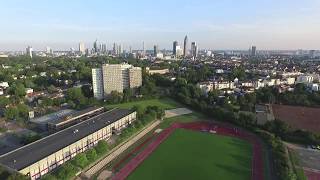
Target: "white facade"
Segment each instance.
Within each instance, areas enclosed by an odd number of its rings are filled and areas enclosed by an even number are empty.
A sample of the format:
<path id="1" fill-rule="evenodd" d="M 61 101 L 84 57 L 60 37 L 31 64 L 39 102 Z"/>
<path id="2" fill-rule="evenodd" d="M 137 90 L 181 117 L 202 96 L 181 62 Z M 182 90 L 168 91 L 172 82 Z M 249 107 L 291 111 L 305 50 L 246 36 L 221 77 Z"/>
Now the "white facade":
<path id="1" fill-rule="evenodd" d="M 92 69 L 92 85 L 93 89 L 94 97 L 99 100 L 103 99 L 104 95 L 103 82 L 103 76 L 102 69 L 100 68 L 95 68 L 97 69 Z"/>
<path id="2" fill-rule="evenodd" d="M 9 87 L 9 86 L 8 82 L 0 82 L 0 87 L 1 87 L 5 89 Z"/>
<path id="3" fill-rule="evenodd" d="M 96 69 L 92 69 L 93 87 L 94 93 L 94 97 L 98 99 L 102 99 L 107 96 L 111 94 L 112 91 L 123 92 L 124 89 L 129 88 L 137 88 L 141 86 L 142 84 L 142 69 L 139 67 L 133 67 L 132 65 L 126 64 L 105 64 L 100 68 Z"/>
<path id="4" fill-rule="evenodd" d="M 291 85 L 295 84 L 295 78 L 287 78 L 286 80 L 286 84 Z"/>

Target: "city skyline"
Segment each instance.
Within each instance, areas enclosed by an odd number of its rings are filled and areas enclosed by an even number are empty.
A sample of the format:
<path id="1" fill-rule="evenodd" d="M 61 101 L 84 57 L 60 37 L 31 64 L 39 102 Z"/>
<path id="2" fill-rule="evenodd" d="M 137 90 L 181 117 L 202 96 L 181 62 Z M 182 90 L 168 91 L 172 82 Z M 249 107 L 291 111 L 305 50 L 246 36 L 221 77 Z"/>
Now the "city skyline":
<path id="1" fill-rule="evenodd" d="M 74 1 L 49 3 L 40 1 L 32 1 L 27 4 L 20 0 L 2 2 L 0 9 L 0 19 L 5 26 L 0 29 L 1 40 L 0 45 L 0 51 L 13 50 L 23 50 L 30 45 L 36 50 L 43 50 L 47 45 L 55 50 L 67 50 L 72 47 L 76 49 L 79 42 L 83 42 L 88 46 L 92 46 L 92 42 L 96 39 L 109 45 L 115 42 L 134 49 L 141 49 L 141 43 L 145 42 L 146 49 L 152 49 L 154 44 L 158 44 L 160 49 L 171 49 L 172 43 L 175 39 L 183 45 L 183 37 L 187 34 L 190 41 L 196 41 L 201 48 L 245 50 L 255 44 L 259 49 L 274 50 L 318 49 L 320 24 L 316 21 L 320 16 L 320 2 L 315 0 L 308 0 L 303 2 L 295 0 L 291 1 L 287 0 L 279 2 L 274 0 L 257 2 L 252 0 L 238 2 L 230 1 L 211 1 L 207 0 L 193 1 L 165 1 L 155 5 L 151 2 L 143 0 L 133 2 L 129 1 L 107 2 L 97 0 L 89 3 L 85 1 Z"/>

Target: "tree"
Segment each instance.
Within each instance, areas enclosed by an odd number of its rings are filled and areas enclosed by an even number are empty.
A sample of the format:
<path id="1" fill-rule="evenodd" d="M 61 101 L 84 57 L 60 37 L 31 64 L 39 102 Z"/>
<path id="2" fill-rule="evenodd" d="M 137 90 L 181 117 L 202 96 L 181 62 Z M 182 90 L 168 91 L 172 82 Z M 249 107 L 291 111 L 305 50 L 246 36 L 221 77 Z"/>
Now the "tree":
<path id="1" fill-rule="evenodd" d="M 58 179 L 54 176 L 50 174 L 46 174 L 46 175 L 40 178 L 43 180 L 56 180 Z"/>
<path id="2" fill-rule="evenodd" d="M 55 92 L 56 91 L 56 87 L 54 85 L 50 85 L 47 89 L 50 94 L 51 92 L 51 94 Z"/>
<path id="3" fill-rule="evenodd" d="M 88 164 L 88 160 L 85 154 L 83 153 L 79 153 L 81 154 L 75 155 L 77 156 L 73 159 L 71 163 L 76 166 L 81 167 L 79 168 L 83 168 Z"/>
<path id="4" fill-rule="evenodd" d="M 90 85 L 83 85 L 81 88 L 83 95 L 88 98 L 93 97 L 93 92 Z"/>
<path id="5" fill-rule="evenodd" d="M 0 108 L 5 108 L 8 104 L 9 106 L 10 102 L 8 98 L 1 96 L 0 99 Z"/>
<path id="6" fill-rule="evenodd" d="M 141 105 L 134 105 L 132 109 L 134 111 L 136 111 L 138 119 L 139 118 L 143 116 L 145 112 L 145 108 Z"/>
<path id="7" fill-rule="evenodd" d="M 123 101 L 126 102 L 130 101 L 130 100 L 133 95 L 133 90 L 130 88 L 126 88 L 125 90 L 124 88 L 123 95 Z"/>
<path id="8" fill-rule="evenodd" d="M 6 109 L 4 113 L 5 118 L 9 120 L 13 120 L 19 117 L 19 110 L 15 107 L 10 107 Z"/>
<path id="9" fill-rule="evenodd" d="M 28 117 L 29 111 L 29 107 L 27 105 L 23 104 L 19 104 L 18 103 L 17 108 L 19 112 L 19 117 L 23 118 L 25 121 Z"/>
<path id="10" fill-rule="evenodd" d="M 59 168 L 57 172 L 57 178 L 60 179 L 64 179 L 64 180 L 73 178 L 77 172 L 79 170 L 76 167 L 69 162 L 66 163 Z"/>
<path id="11" fill-rule="evenodd" d="M 97 153 L 98 154 L 102 154 L 108 150 L 108 146 L 106 141 L 102 140 L 100 142 L 99 140 L 97 147 L 96 145 L 95 149 Z"/>
<path id="12" fill-rule="evenodd" d="M 87 158 L 90 162 L 92 162 L 97 158 L 97 154 L 95 149 L 91 149 L 89 150 L 85 153 Z"/>
<path id="13" fill-rule="evenodd" d="M 120 103 L 122 101 L 123 95 L 123 94 L 116 91 L 111 91 L 110 98 L 109 96 L 109 101 L 114 104 Z"/>
<path id="14" fill-rule="evenodd" d="M 9 94 L 12 95 L 17 96 L 15 97 L 20 97 L 20 98 L 25 96 L 26 94 L 25 90 L 25 86 L 21 83 L 14 83 L 9 89 Z"/>

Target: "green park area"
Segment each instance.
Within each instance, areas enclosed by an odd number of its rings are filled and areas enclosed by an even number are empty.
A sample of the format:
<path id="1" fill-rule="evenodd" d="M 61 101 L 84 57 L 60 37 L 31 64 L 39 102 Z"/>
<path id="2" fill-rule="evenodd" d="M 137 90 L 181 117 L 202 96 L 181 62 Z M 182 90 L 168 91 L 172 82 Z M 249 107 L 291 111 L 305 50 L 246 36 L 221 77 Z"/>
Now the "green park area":
<path id="1" fill-rule="evenodd" d="M 182 106 L 177 102 L 171 99 L 167 98 L 163 98 L 161 99 L 150 99 L 146 100 L 136 101 L 125 103 L 108 105 L 105 107 L 110 108 L 121 108 L 130 109 L 135 106 L 138 105 L 145 109 L 148 106 L 158 106 L 164 109 L 172 109 L 177 108 Z"/>
<path id="2" fill-rule="evenodd" d="M 236 179 L 241 180 L 246 180 L 251 178 L 252 147 L 248 142 L 235 138 L 209 134 L 209 133 L 194 132 L 189 130 L 178 129 L 165 141 L 127 178 L 130 180 L 147 180 L 151 179 L 155 180 L 170 179 L 209 179 L 232 180 Z"/>

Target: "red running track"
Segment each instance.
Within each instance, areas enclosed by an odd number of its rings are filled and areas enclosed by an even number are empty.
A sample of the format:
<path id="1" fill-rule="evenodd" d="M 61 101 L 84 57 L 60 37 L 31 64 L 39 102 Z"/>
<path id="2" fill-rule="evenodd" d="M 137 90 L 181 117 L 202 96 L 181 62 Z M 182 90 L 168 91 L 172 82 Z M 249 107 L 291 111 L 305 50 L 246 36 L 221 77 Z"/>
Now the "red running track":
<path id="1" fill-rule="evenodd" d="M 249 141 L 253 146 L 252 174 L 252 180 L 264 180 L 263 171 L 263 157 L 261 140 L 253 134 L 247 132 L 240 129 L 235 128 L 231 126 L 212 123 L 202 122 L 195 122 L 193 123 L 176 123 L 172 125 L 168 128 L 161 132 L 161 134 L 152 142 L 140 153 L 135 157 L 118 172 L 112 179 L 115 180 L 123 180 L 127 177 L 147 158 L 163 141 L 167 139 L 174 130 L 178 128 L 189 129 L 199 131 L 208 131 L 212 130 L 216 131 L 216 134 L 227 136 L 235 137 Z"/>

